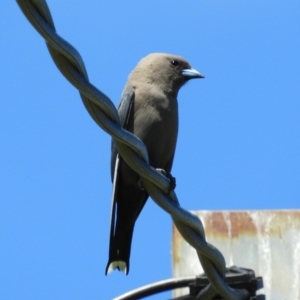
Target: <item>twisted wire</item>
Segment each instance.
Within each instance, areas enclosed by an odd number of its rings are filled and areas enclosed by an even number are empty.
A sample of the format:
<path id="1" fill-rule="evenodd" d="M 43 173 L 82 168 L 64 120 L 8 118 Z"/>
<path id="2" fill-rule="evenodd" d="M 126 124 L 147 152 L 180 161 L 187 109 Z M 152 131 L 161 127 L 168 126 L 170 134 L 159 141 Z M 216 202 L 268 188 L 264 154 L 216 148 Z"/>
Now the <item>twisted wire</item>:
<path id="1" fill-rule="evenodd" d="M 117 148 L 122 157 L 130 167 L 140 175 L 144 187 L 155 202 L 163 209 L 170 214 L 177 229 L 188 243 L 196 249 L 200 261 L 205 272 L 211 283 L 211 284 L 196 297 L 201 300 L 211 299 L 217 294 L 229 300 L 238 300 L 247 299 L 249 292 L 242 290 L 234 290 L 229 287 L 224 280 L 225 272 L 225 261 L 221 252 L 211 245 L 206 242 L 204 228 L 199 218 L 181 207 L 173 190 L 169 195 L 170 182 L 168 178 L 149 165 L 149 160 L 146 147 L 140 139 L 131 133 L 121 127 L 117 110 L 112 102 L 108 97 L 89 82 L 87 72 L 81 56 L 75 48 L 57 34 L 50 11 L 45 0 L 16 0 L 22 11 L 28 20 L 45 40 L 47 47 L 52 58 L 57 67 L 70 83 L 78 89 L 83 102 L 87 110 L 95 122 L 106 132 L 113 137 Z"/>

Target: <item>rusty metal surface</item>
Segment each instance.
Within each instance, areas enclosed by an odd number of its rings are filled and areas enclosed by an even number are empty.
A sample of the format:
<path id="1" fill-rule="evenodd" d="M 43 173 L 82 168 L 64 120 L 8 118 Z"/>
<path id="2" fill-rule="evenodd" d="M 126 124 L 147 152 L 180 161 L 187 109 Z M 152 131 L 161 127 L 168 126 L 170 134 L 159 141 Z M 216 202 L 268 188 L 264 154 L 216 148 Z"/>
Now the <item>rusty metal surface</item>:
<path id="1" fill-rule="evenodd" d="M 221 251 L 225 258 L 227 266 L 235 265 L 255 270 L 256 276 L 263 276 L 264 284 L 264 288 L 262 291 L 266 296 L 266 300 L 300 300 L 300 210 L 282 210 L 280 211 L 204 211 L 194 212 L 202 221 L 205 229 L 207 241 L 218 248 Z M 173 276 L 177 277 L 197 275 L 203 272 L 198 260 L 195 250 L 186 243 L 178 232 L 174 226 L 173 231 Z M 187 294 L 187 290 L 177 290 L 175 296 Z"/>

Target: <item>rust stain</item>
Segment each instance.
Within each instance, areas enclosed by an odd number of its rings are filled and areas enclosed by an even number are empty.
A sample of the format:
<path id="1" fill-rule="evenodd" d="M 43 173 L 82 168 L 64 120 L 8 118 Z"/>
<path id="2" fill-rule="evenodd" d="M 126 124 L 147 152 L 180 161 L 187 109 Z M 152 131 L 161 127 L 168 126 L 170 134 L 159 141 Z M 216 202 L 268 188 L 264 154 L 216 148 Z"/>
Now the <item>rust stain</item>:
<path id="1" fill-rule="evenodd" d="M 231 235 L 233 238 L 237 238 L 241 235 L 245 234 L 250 235 L 256 235 L 257 233 L 257 229 L 250 215 L 246 212 L 232 212 L 234 213 L 230 213 L 231 231 Z"/>
<path id="2" fill-rule="evenodd" d="M 205 219 L 205 232 L 209 235 L 214 237 L 223 238 L 228 238 L 229 236 L 232 238 L 237 238 L 241 235 L 245 234 L 250 235 L 256 235 L 257 231 L 256 227 L 250 215 L 246 212 L 211 212 Z"/>
<path id="3" fill-rule="evenodd" d="M 259 234 L 275 236 L 281 238 L 283 233 L 293 228 L 300 228 L 300 211 L 282 211 L 253 211 L 219 212 L 197 213 L 198 217 L 201 217 L 205 225 L 205 231 L 208 237 L 209 236 L 220 238 L 238 238 L 243 235 L 256 236 Z"/>
<path id="4" fill-rule="evenodd" d="M 220 212 L 214 212 L 205 218 L 205 232 L 209 235 L 217 236 L 221 237 L 228 236 L 228 227 L 225 221 L 223 214 Z"/>
<path id="5" fill-rule="evenodd" d="M 259 235 L 272 236 L 282 240 L 286 233 L 293 228 L 298 232 L 300 228 L 300 211 L 284 211 L 236 211 L 232 212 L 226 211 L 195 212 L 205 226 L 205 232 L 208 239 L 215 238 L 223 240 L 234 239 L 238 239 L 245 236 L 252 237 L 256 237 Z M 180 256 L 181 258 L 180 252 L 185 241 L 174 225 L 173 226 L 173 243 L 172 248 L 174 265 L 178 265 L 181 261 Z"/>

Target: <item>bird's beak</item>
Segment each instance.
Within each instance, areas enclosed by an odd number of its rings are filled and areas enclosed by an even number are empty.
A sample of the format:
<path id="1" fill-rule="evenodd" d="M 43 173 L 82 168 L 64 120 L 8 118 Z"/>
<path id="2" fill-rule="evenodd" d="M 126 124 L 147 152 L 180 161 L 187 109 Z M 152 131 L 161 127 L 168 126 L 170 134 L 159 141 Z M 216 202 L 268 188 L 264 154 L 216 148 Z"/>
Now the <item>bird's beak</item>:
<path id="1" fill-rule="evenodd" d="M 182 75 L 188 79 L 201 78 L 205 78 L 205 76 L 200 73 L 196 70 L 192 68 L 188 69 L 186 69 L 182 70 Z"/>

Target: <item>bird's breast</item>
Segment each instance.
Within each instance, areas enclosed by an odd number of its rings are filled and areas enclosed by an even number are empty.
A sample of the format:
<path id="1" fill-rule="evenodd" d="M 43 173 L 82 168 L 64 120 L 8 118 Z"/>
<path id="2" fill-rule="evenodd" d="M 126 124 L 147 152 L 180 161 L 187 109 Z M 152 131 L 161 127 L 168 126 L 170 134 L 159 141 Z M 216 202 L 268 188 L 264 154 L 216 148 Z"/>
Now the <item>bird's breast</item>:
<path id="1" fill-rule="evenodd" d="M 148 150 L 151 165 L 158 168 L 164 168 L 173 157 L 176 145 L 178 129 L 178 106 L 176 96 L 168 96 L 163 93 L 155 92 L 143 94 L 137 92 L 135 95 L 134 105 L 133 109 L 134 113 L 133 121 L 131 125 L 131 131 L 139 137 L 145 144 Z"/>

